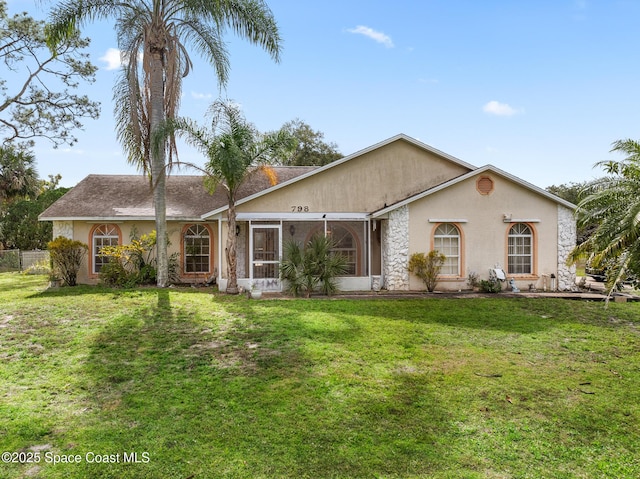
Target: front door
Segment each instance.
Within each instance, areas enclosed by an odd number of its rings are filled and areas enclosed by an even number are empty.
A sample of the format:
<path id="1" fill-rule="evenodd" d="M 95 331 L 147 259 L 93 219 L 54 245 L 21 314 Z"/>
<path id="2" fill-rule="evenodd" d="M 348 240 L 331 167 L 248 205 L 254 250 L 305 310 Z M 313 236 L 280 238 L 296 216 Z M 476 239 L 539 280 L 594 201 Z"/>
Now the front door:
<path id="1" fill-rule="evenodd" d="M 281 291 L 281 286 L 279 274 L 280 259 L 282 255 L 281 229 L 281 225 L 251 225 L 250 245 L 251 253 L 250 277 L 253 285 L 257 288 L 263 291 Z"/>

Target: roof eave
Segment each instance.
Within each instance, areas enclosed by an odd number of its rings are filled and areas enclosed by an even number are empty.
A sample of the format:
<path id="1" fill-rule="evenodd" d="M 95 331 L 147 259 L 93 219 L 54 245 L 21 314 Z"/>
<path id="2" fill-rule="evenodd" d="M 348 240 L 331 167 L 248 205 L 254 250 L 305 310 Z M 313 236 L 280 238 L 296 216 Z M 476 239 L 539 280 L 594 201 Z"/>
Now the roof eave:
<path id="1" fill-rule="evenodd" d="M 346 162 L 392 143 L 399 140 L 403 140 L 417 147 L 439 156 L 470 170 L 476 170 L 477 167 L 457 158 L 432 147 L 409 136 L 401 133 L 385 140 L 351 154 L 307 173 L 293 178 L 289 180 L 246 197 L 236 202 L 236 206 L 241 205 L 271 192 L 327 170 L 338 166 Z M 228 205 L 225 205 L 201 216 L 204 219 L 219 214 L 228 209 Z"/>
<path id="2" fill-rule="evenodd" d="M 102 216 L 98 217 L 39 217 L 37 221 L 71 221 L 94 222 L 108 223 L 128 221 L 155 221 L 155 217 L 149 216 L 148 217 L 142 216 L 127 216 L 107 217 Z M 202 222 L 203 218 L 199 216 L 191 217 L 184 216 L 186 217 L 167 217 L 167 221 L 178 222 Z"/>
<path id="3" fill-rule="evenodd" d="M 379 218 L 398 208 L 430 195 L 473 177 L 489 171 L 504 177 L 517 184 L 566 207 L 572 210 L 576 210 L 577 206 L 545 190 L 523 180 L 492 165 L 486 165 L 476 169 L 411 197 L 372 213 L 370 218 Z"/>

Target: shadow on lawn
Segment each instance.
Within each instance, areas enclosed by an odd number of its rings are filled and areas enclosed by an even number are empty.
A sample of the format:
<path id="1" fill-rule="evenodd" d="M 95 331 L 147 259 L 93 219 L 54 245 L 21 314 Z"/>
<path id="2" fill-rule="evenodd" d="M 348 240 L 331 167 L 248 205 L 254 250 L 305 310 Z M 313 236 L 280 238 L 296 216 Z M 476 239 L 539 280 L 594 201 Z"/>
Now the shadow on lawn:
<path id="1" fill-rule="evenodd" d="M 19 272 L 4 272 L 0 274 L 0 294 L 2 293 L 22 290 L 26 288 L 35 287 L 40 287 L 43 282 L 43 277 L 36 275 L 25 275 Z"/>
<path id="2" fill-rule="evenodd" d="M 118 451 L 149 451 L 153 460 L 143 466 L 146 477 L 368 477 L 423 474 L 445 466 L 446 452 L 437 444 L 448 414 L 436 402 L 427 378 L 414 371 L 401 371 L 387 384 L 381 387 L 373 377 L 363 382 L 348 376 L 352 363 L 345 364 L 346 371 L 332 372 L 333 360 L 311 355 L 308 347 L 355 339 L 363 333 L 354 321 L 347 320 L 332 331 L 312 327 L 292 315 L 264 320 L 264 311 L 253 310 L 270 306 L 264 302 L 234 302 L 213 306 L 211 311 L 193 310 L 171 303 L 169 291 L 161 290 L 157 292 L 157 303 L 114 318 L 95 338 L 85 365 L 84 387 L 91 402 L 91 420 L 74 426 L 73 440 L 87 448 Z M 79 474 L 90 473 L 95 477 L 118 477 L 119 467 L 85 464 L 76 469 Z"/>
<path id="3" fill-rule="evenodd" d="M 328 301 L 282 300 L 263 302 L 263 307 L 275 311 L 282 310 L 297 314 L 304 314 L 315 311 L 347 317 L 370 317 L 393 321 L 399 321 L 417 324 L 436 324 L 464 329 L 498 330 L 507 333 L 531 334 L 551 329 L 556 323 L 571 319 L 571 302 L 562 300 L 547 300 L 543 301 L 524 299 L 501 298 L 489 299 L 468 299 L 462 300 L 442 299 L 360 300 L 343 299 Z"/>

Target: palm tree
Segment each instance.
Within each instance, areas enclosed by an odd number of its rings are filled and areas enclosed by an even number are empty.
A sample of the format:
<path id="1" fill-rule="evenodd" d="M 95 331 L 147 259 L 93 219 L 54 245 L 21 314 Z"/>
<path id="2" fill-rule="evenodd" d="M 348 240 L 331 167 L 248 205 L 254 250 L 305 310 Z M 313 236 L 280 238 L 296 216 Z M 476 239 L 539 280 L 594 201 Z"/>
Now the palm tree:
<path id="1" fill-rule="evenodd" d="M 281 278 L 287 281 L 287 287 L 289 292 L 296 296 L 303 294 L 308 298 L 317 289 L 327 296 L 331 295 L 338 291 L 338 284 L 337 277 L 346 273 L 347 269 L 347 260 L 344 255 L 334 252 L 336 245 L 332 237 L 317 233 L 303 246 L 291 239 L 284 245 L 285 253 L 285 258 L 282 263 L 281 272 Z"/>
<path id="2" fill-rule="evenodd" d="M 592 235 L 571 252 L 569 260 L 574 262 L 586 256 L 594 267 L 607 266 L 609 293 L 631 270 L 637 273 L 640 266 L 640 142 L 629 139 L 615 142 L 611 151 L 623 153 L 627 157 L 618 161 L 605 161 L 597 163 L 608 175 L 595 181 L 589 186 L 595 191 L 579 203 L 576 212 L 578 226 L 593 224 L 597 225 Z"/>
<path id="3" fill-rule="evenodd" d="M 38 175 L 35 166 L 35 157 L 30 153 L 25 150 L 20 149 L 10 145 L 0 146 L 0 207 L 16 198 L 24 198 L 36 195 L 38 187 Z"/>
<path id="4" fill-rule="evenodd" d="M 179 118 L 167 121 L 161 125 L 153 136 L 152 151 L 160 147 L 165 139 L 175 135 L 184 139 L 186 143 L 201 151 L 208 158 L 203 172 L 207 175 L 209 188 L 213 192 L 219 185 L 225 189 L 228 201 L 228 228 L 226 246 L 227 273 L 228 281 L 227 292 L 233 294 L 238 293 L 237 278 L 236 200 L 238 190 L 248 177 L 259 172 L 266 174 L 273 186 L 277 181 L 274 170 L 268 166 L 283 154 L 283 150 L 294 150 L 296 145 L 295 139 L 283 129 L 267 134 L 261 134 L 245 119 L 237 106 L 233 102 L 219 100 L 213 103 L 209 110 L 213 118 L 211 129 L 200 127 L 189 119 Z M 195 165 L 186 165 L 199 169 Z"/>
<path id="5" fill-rule="evenodd" d="M 274 17 L 264 0 L 132 0 L 125 2 L 118 0 L 62 0 L 51 13 L 51 24 L 48 28 L 48 44 L 53 45 L 75 33 L 78 27 L 89 21 L 115 18 L 119 45 L 128 60 L 124 73 L 125 89 L 115 92 L 118 99 L 124 91 L 129 101 L 121 104 L 123 109 L 117 116 L 119 123 L 118 137 L 129 154 L 129 159 L 150 174 L 154 193 L 157 239 L 158 268 L 157 283 L 161 288 L 168 284 L 168 266 L 165 189 L 167 162 L 175 151 L 175 144 L 167 137 L 162 148 L 149 149 L 150 135 L 164 120 L 174 118 L 178 108 L 181 89 L 181 78 L 187 75 L 192 65 L 186 47 L 188 43 L 214 65 L 218 80 L 224 86 L 228 77 L 228 54 L 221 36 L 228 27 L 236 34 L 265 49 L 275 61 L 279 61 L 281 42 Z"/>

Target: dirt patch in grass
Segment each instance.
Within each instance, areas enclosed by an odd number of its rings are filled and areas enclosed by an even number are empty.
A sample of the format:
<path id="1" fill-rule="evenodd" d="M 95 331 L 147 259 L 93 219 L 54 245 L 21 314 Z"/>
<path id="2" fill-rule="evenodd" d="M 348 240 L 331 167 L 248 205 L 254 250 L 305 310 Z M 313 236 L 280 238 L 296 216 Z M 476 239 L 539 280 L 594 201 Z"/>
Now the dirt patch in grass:
<path id="1" fill-rule="evenodd" d="M 131 291 L 86 287 L 43 293 L 45 282 L 0 274 L 0 438 L 1 450 L 24 451 L 39 447 L 62 454 L 95 452 L 148 451 L 150 462 L 136 465 L 111 464 L 49 465 L 6 465 L 6 477 L 84 478 L 171 477 L 390 477 L 478 478 L 491 477 L 640 477 L 640 343 L 637 337 L 639 305 L 572 302 L 546 298 L 469 298 L 468 302 L 441 298 L 294 300 L 256 301 L 188 289 L 164 290 L 149 288 Z"/>

